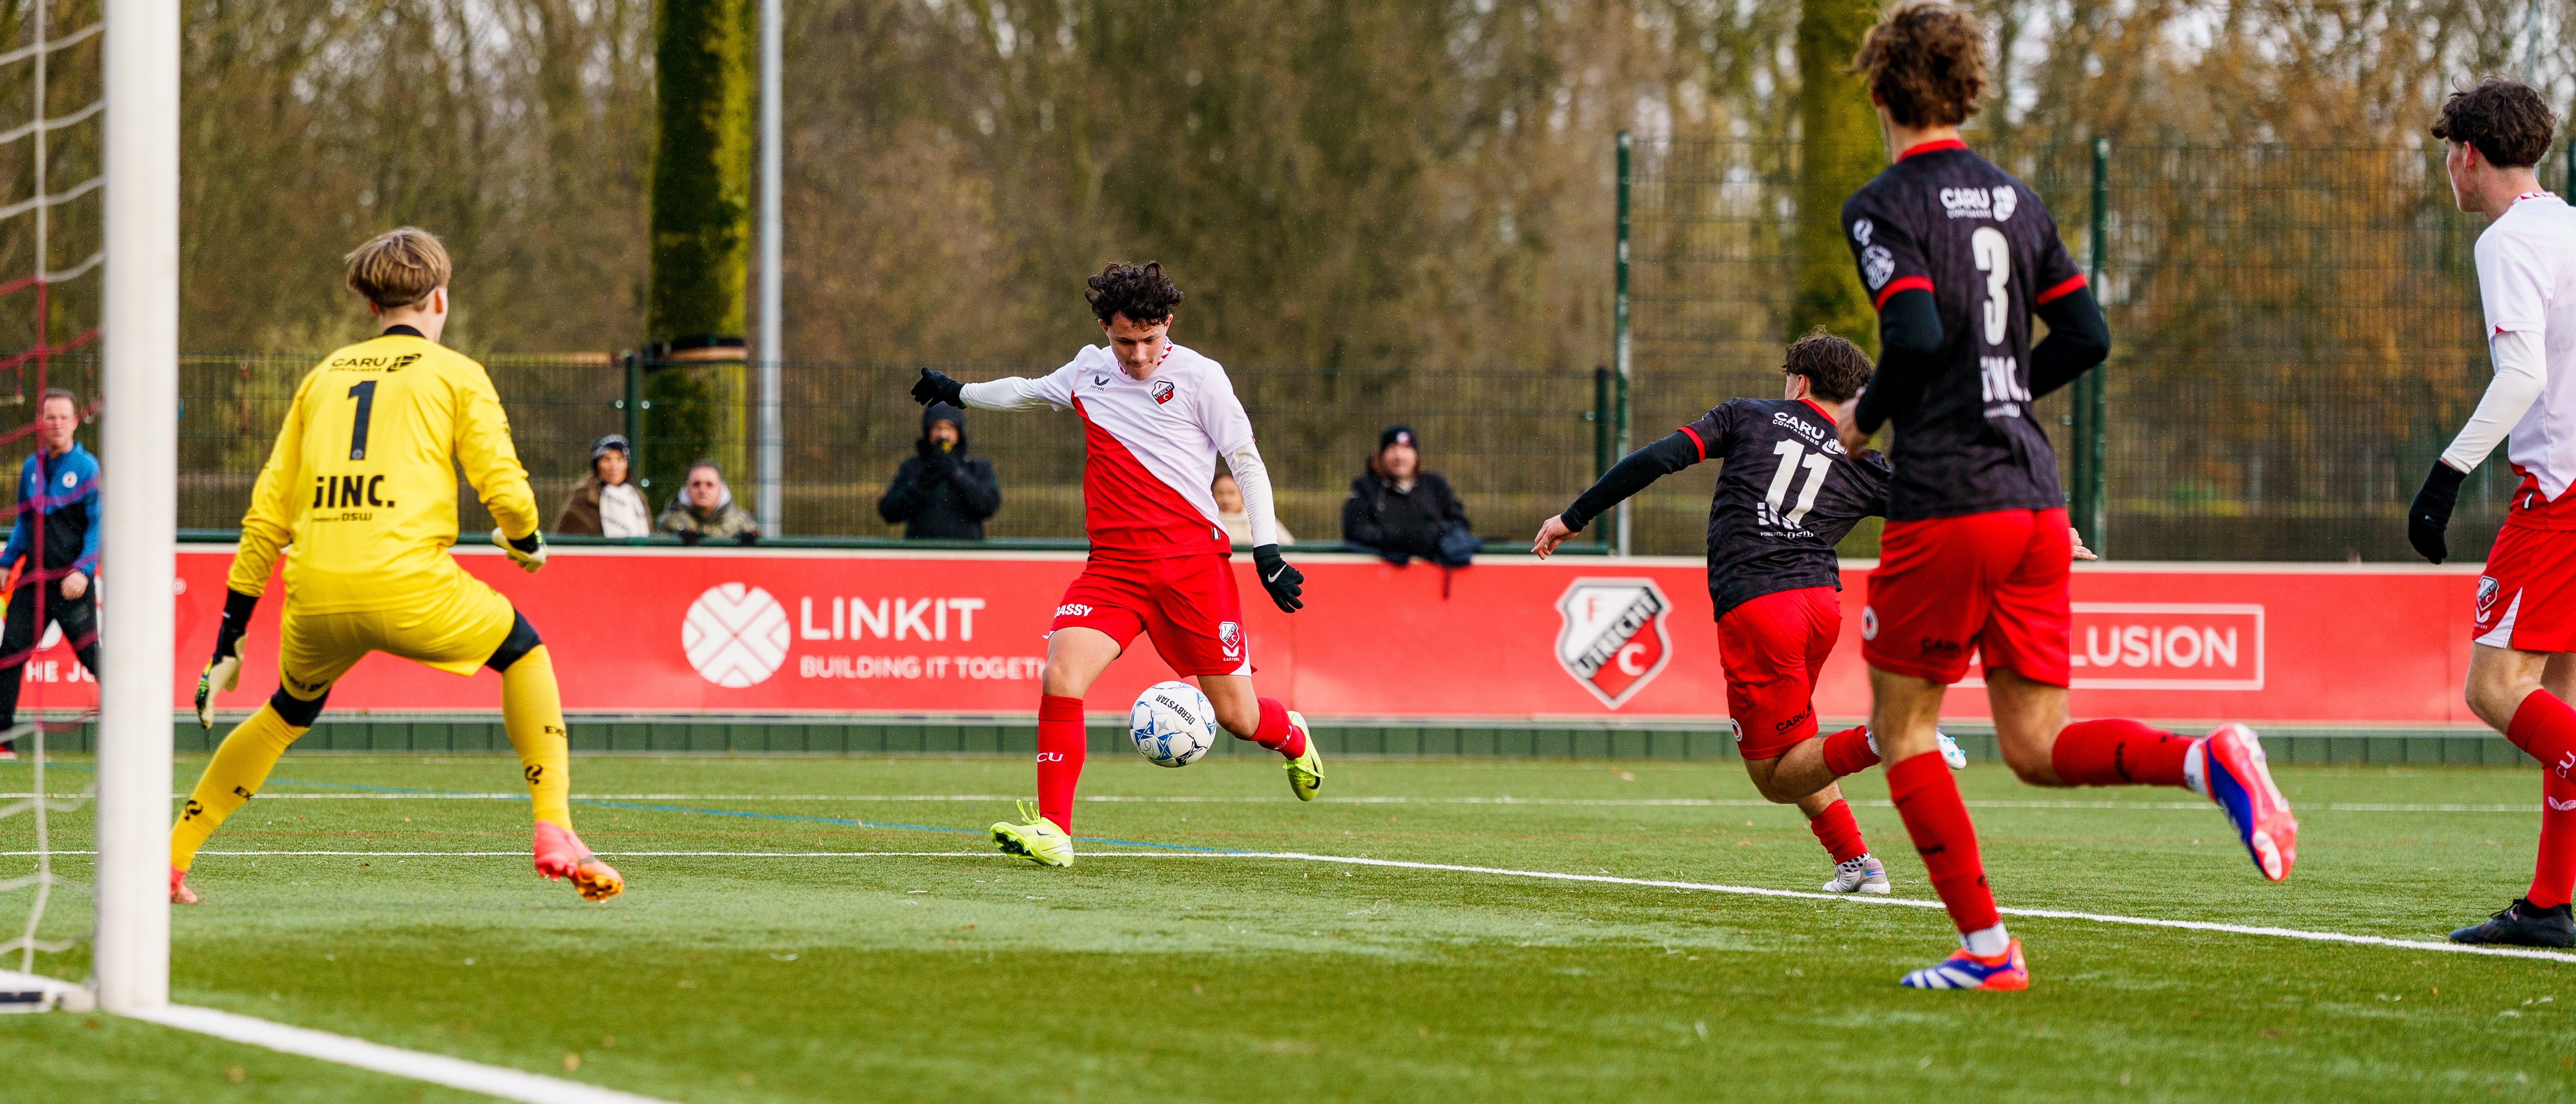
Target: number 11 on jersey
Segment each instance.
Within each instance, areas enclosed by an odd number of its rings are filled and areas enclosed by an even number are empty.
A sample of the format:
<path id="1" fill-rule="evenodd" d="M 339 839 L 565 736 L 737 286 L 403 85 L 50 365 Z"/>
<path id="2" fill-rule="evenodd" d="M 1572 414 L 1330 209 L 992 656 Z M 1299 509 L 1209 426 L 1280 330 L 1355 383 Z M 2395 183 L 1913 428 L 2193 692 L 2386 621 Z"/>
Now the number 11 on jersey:
<path id="1" fill-rule="evenodd" d="M 1820 450 L 1810 455 L 1798 441 L 1782 440 L 1775 445 L 1774 454 L 1782 458 L 1768 487 L 1766 501 L 1771 520 L 1782 528 L 1798 529 L 1804 517 L 1815 506 L 1833 462 L 1831 457 Z M 1802 468 L 1810 473 L 1799 491 L 1795 507 L 1783 515 L 1792 482 Z"/>

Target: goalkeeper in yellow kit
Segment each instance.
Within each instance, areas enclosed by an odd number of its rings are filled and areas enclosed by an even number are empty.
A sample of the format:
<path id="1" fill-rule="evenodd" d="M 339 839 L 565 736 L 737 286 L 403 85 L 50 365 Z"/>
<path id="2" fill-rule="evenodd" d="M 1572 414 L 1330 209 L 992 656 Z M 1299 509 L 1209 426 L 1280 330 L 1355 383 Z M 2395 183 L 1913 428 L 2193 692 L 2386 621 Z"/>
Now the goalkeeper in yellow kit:
<path id="1" fill-rule="evenodd" d="M 264 706 L 228 733 L 187 801 L 172 832 L 170 890 L 175 904 L 198 900 L 184 881 L 197 851 L 225 818 L 253 796 L 285 749 L 312 726 L 336 680 L 370 651 L 382 651 L 465 677 L 487 665 L 502 675 L 503 719 L 534 799 L 534 867 L 549 878 L 571 878 L 585 900 L 602 901 L 623 891 L 622 877 L 591 854 L 570 828 L 567 735 L 549 655 L 532 626 L 497 591 L 463 571 L 447 551 L 455 542 L 458 467 L 498 523 L 491 540 L 531 573 L 545 564 L 537 508 L 495 390 L 481 365 L 438 344 L 448 310 L 449 259 L 434 235 L 406 227 L 378 236 L 348 255 L 348 282 L 385 326 L 381 337 L 336 351 L 303 379 L 246 514 L 215 649 L 195 696 L 201 725 L 212 727 L 212 694 L 238 685 L 240 640 L 283 547 L 286 595 L 279 650 L 280 686 Z"/>

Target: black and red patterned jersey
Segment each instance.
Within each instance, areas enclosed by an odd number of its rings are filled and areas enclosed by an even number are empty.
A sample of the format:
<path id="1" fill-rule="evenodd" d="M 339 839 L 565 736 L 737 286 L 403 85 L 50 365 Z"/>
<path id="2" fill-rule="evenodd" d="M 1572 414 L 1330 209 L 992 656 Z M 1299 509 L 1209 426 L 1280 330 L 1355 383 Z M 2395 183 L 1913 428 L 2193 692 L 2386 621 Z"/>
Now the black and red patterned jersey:
<path id="1" fill-rule="evenodd" d="M 1883 417 L 1895 425 L 1888 518 L 1906 521 L 2014 509 L 2050 509 L 2064 506 L 2053 448 L 2032 410 L 2031 321 L 2034 308 L 2085 287 L 2085 278 L 2060 240 L 2053 218 L 2034 192 L 1954 139 L 1915 146 L 1843 204 L 1841 222 L 1863 282 L 1878 310 L 1909 288 L 1927 291 L 1936 302 L 1942 338 L 1938 354 L 1919 366 L 1920 391 L 1880 394 L 1876 383 L 1862 401 L 1860 423 L 1870 429 Z"/>
<path id="2" fill-rule="evenodd" d="M 1589 521 L 1660 477 L 1707 460 L 1722 460 L 1707 529 L 1708 583 L 1717 616 L 1750 599 L 1785 590 L 1841 584 L 1835 546 L 1862 518 L 1884 513 L 1890 471 L 1887 459 L 1872 450 L 1851 458 L 1836 439 L 1836 417 L 1811 400 L 1743 399 L 1723 403 L 1668 437 L 1625 458 L 1560 516 L 1569 528 L 1580 531 Z"/>

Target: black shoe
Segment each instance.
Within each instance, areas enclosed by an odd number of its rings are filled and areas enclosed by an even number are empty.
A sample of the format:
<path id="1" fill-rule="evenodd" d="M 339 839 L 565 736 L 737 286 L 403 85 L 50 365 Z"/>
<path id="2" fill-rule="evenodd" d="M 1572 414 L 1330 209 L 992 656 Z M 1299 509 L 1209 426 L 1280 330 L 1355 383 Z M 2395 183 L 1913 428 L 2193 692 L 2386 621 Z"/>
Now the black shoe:
<path id="1" fill-rule="evenodd" d="M 2546 909 L 2537 908 L 2526 899 L 2518 899 L 2483 923 L 2451 932 L 2449 939 L 2462 944 L 2494 944 L 2561 948 L 2576 947 L 2576 918 L 2571 918 L 2571 907 L 2565 903 Z"/>

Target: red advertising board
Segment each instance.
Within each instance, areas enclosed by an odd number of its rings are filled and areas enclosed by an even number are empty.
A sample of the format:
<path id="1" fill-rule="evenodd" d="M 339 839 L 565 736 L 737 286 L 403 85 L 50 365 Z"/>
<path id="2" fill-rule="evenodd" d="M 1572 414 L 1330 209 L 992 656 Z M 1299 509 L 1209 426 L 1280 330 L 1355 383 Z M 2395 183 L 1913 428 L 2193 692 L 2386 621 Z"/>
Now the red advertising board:
<path id="1" fill-rule="evenodd" d="M 524 575 L 499 555 L 464 549 L 459 560 L 510 597 L 548 640 L 569 709 L 591 713 L 756 715 L 1029 714 L 1037 702 L 1045 631 L 1064 588 L 1082 568 L 1079 554 L 560 548 L 541 575 Z M 1723 680 L 1703 568 L 1697 560 L 1496 557 L 1448 575 L 1421 563 L 1400 569 L 1363 556 L 1302 556 L 1308 608 L 1293 617 L 1272 609 L 1239 556 L 1246 632 L 1261 688 L 1318 717 L 1713 720 L 1724 713 Z M 2475 724 L 2459 699 L 2477 567 L 2122 564 L 2079 565 L 2073 578 L 2075 712 L 2160 719 L 2430 725 Z M 488 672 L 466 680 L 379 655 L 360 663 L 332 694 L 334 711 L 495 712 L 499 680 Z M 229 549 L 201 548 L 179 555 L 177 708 L 185 708 L 220 610 Z M 1844 637 L 1819 685 L 1818 710 L 1827 717 L 1860 717 L 1868 704 L 1858 636 L 1866 564 L 1846 569 Z M 95 701 L 95 686 L 57 643 L 27 669 L 29 707 L 81 708 Z M 1115 712 L 1169 672 L 1142 637 L 1090 693 L 1093 709 Z M 246 639 L 244 685 L 222 705 L 247 710 L 273 689 L 278 599 L 270 598 Z M 1973 675 L 1947 706 L 1959 718 L 1985 715 Z"/>

